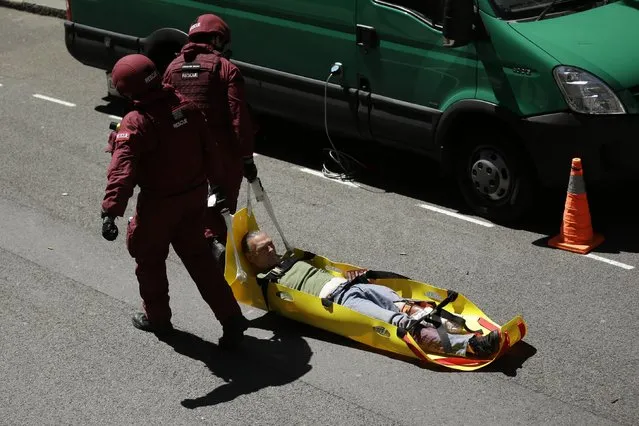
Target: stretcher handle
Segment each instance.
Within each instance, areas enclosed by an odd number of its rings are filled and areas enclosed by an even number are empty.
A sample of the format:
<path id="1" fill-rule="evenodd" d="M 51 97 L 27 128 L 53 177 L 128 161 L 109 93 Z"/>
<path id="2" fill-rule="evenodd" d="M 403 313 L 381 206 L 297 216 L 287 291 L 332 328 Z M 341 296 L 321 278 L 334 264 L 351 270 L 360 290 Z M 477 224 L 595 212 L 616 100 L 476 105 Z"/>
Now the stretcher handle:
<path id="1" fill-rule="evenodd" d="M 271 204 L 267 194 L 263 187 L 259 178 L 256 178 L 251 184 L 252 188 L 255 193 L 256 199 L 259 202 L 263 202 L 269 216 L 273 222 L 279 234 L 283 241 L 287 251 L 292 252 L 293 249 L 288 242 L 284 236 L 283 232 L 276 218 Z"/>
<path id="2" fill-rule="evenodd" d="M 414 329 L 417 325 L 427 318 L 431 318 L 435 315 L 439 316 L 443 308 L 450 303 L 455 301 L 458 296 L 458 292 L 451 290 L 447 290 L 447 297 L 438 304 L 436 305 L 434 309 L 423 317 L 419 319 L 410 324 L 406 329 L 407 333 Z"/>
<path id="3" fill-rule="evenodd" d="M 247 276 L 245 272 L 242 267 L 236 245 L 235 240 L 233 236 L 232 229 L 232 219 L 228 208 L 223 208 L 221 212 L 222 215 L 226 224 L 228 235 L 232 237 L 230 238 L 233 248 L 236 266 L 236 279 L 244 283 L 247 281 Z"/>

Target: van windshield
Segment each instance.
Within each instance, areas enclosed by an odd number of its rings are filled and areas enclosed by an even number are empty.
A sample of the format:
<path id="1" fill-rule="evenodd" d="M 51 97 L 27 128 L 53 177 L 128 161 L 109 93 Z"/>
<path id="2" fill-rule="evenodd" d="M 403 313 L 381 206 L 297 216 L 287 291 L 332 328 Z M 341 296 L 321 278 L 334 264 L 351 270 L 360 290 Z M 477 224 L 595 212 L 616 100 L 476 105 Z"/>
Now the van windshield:
<path id="1" fill-rule="evenodd" d="M 554 2 L 551 0 L 490 0 L 495 6 L 498 13 L 502 19 L 527 19 L 534 18 L 540 15 L 543 10 L 550 6 Z M 605 5 L 620 0 L 556 0 L 552 6 L 551 13 L 562 12 L 567 12 L 571 13 Z"/>

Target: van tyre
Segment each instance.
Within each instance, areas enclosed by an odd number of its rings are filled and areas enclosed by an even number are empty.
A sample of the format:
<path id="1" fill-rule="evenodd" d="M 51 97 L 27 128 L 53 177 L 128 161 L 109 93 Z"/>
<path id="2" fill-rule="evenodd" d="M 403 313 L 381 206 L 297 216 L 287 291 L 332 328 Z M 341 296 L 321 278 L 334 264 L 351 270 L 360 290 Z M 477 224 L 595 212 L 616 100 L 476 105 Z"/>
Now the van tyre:
<path id="1" fill-rule="evenodd" d="M 497 133 L 493 130 L 477 132 L 472 135 L 465 135 L 463 144 L 458 148 L 455 164 L 455 173 L 458 186 L 465 201 L 475 213 L 485 218 L 498 223 L 510 223 L 522 219 L 531 208 L 534 200 L 535 183 L 534 172 L 525 158 L 517 140 L 505 132 Z"/>

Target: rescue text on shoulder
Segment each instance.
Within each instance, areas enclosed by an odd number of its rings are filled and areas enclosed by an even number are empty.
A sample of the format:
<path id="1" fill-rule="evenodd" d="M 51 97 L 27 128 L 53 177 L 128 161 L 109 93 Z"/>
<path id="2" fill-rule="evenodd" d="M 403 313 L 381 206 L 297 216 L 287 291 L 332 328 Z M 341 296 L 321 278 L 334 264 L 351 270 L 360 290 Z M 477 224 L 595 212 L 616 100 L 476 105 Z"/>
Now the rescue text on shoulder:
<path id="1" fill-rule="evenodd" d="M 184 125 L 188 122 L 186 118 L 184 118 L 178 121 L 173 123 L 173 127 L 176 128 L 178 128 Z"/>
<path id="2" fill-rule="evenodd" d="M 129 140 L 130 134 L 127 132 L 123 133 L 118 133 L 115 138 L 116 142 L 121 141 L 125 141 Z"/>

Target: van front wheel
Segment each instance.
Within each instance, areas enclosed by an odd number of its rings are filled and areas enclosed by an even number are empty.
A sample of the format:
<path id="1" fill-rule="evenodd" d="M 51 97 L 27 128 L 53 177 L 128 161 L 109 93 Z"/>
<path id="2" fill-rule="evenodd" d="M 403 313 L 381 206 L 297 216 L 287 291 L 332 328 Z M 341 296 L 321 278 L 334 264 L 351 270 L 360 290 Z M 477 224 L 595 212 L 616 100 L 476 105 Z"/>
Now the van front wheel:
<path id="1" fill-rule="evenodd" d="M 533 204 L 534 175 L 522 152 L 518 147 L 516 141 L 508 140 L 508 136 L 493 134 L 475 135 L 469 137 L 457 151 L 455 172 L 458 186 L 466 202 L 476 214 L 493 221 L 504 223 L 517 221 L 525 215 Z"/>

